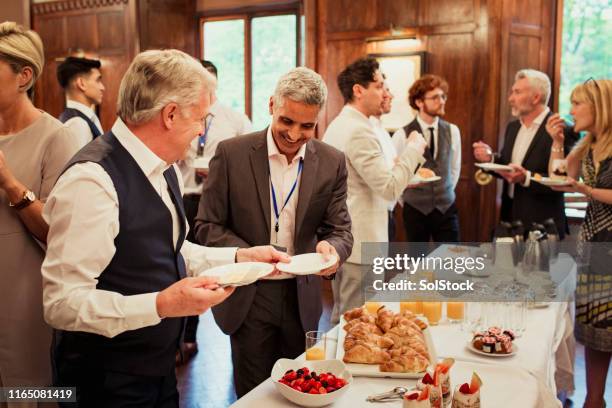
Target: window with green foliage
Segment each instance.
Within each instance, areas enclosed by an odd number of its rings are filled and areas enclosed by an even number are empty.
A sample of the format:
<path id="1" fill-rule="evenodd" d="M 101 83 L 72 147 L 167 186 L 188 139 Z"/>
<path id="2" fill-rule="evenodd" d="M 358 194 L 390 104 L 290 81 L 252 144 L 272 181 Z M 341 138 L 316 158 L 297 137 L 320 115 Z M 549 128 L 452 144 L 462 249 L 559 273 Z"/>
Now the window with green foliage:
<path id="1" fill-rule="evenodd" d="M 298 56 L 298 45 L 303 36 L 302 25 L 297 10 L 293 12 L 277 13 L 265 15 L 259 14 L 219 17 L 209 20 L 204 18 L 202 24 L 202 52 L 203 58 L 212 62 L 218 67 L 218 98 L 223 103 L 250 116 L 255 130 L 262 129 L 271 122 L 268 109 L 269 98 L 273 94 L 275 85 L 280 76 L 303 61 L 303 48 Z"/>
<path id="2" fill-rule="evenodd" d="M 252 20 L 252 118 L 254 129 L 264 128 L 269 122 L 269 98 L 272 94 L 278 78 L 296 65 L 296 35 L 296 27 L 297 23 L 295 15 L 281 15 L 256 18 Z"/>
<path id="3" fill-rule="evenodd" d="M 218 82 L 217 97 L 225 104 L 241 112 L 245 112 L 245 93 L 244 72 L 245 68 L 244 25 L 244 20 L 240 19 L 232 19 L 234 20 L 213 21 L 205 23 L 203 37 L 204 59 L 212 61 L 218 69 Z"/>
<path id="4" fill-rule="evenodd" d="M 569 119 L 569 113 L 571 106 L 569 98 L 574 87 L 590 78 L 599 79 L 612 79 L 612 0 L 564 0 L 561 66 L 559 101 L 559 112 Z"/>

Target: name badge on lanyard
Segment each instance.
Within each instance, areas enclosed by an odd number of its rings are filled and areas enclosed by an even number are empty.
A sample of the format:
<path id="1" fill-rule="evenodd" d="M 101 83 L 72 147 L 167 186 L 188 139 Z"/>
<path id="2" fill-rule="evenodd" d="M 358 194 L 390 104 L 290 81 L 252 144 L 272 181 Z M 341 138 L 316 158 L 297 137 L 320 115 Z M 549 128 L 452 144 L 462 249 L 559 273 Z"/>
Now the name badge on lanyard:
<path id="1" fill-rule="evenodd" d="M 204 147 L 207 140 L 207 135 L 209 131 L 214 117 L 210 114 L 206 117 L 210 119 L 208 121 L 206 124 L 204 133 L 198 137 L 198 144 L 196 156 L 198 157 L 202 157 L 204 152 Z"/>
<path id="2" fill-rule="evenodd" d="M 275 189 L 270 176 L 270 183 L 272 195 L 274 213 L 275 217 L 275 225 L 274 229 L 276 234 L 275 235 L 275 240 L 277 240 L 277 235 L 279 231 L 279 219 L 280 215 L 286 206 L 293 194 L 297 186 L 298 180 L 303 168 L 303 161 L 301 158 L 298 167 L 298 171 L 295 180 L 285 201 L 282 207 L 279 212 L 277 201 L 276 198 Z"/>

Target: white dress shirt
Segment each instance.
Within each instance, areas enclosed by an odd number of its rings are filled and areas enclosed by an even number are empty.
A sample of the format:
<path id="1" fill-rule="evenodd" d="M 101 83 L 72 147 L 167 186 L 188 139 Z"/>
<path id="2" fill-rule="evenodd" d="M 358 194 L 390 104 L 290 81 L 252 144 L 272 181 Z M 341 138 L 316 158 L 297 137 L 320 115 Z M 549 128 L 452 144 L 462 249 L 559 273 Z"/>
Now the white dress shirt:
<path id="1" fill-rule="evenodd" d="M 516 137 L 513 148 L 511 158 L 511 163 L 522 165 L 526 153 L 543 121 L 550 110 L 547 106 L 533 121 L 530 126 L 526 126 L 521 120 L 521 126 Z M 525 181 L 521 184 L 527 188 L 530 184 L 531 172 L 527 171 Z M 514 195 L 514 184 L 509 184 L 508 194 L 512 199 Z"/>
<path id="2" fill-rule="evenodd" d="M 116 251 L 114 240 L 120 231 L 118 197 L 111 178 L 101 166 L 92 162 L 74 164 L 58 180 L 43 209 L 43 217 L 49 226 L 47 254 L 42 266 L 43 284 L 43 302 L 46 321 L 55 328 L 73 331 L 84 331 L 112 337 L 123 332 L 157 324 L 161 321 L 156 308 L 157 292 L 126 296 L 115 292 L 96 289 L 97 279 L 111 261 Z M 176 249 L 180 228 L 178 213 L 171 199 L 163 173 L 170 166 L 157 156 L 130 131 L 121 119 L 117 119 L 112 130 L 117 139 L 135 160 L 170 211 L 173 223 L 173 241 Z M 187 275 L 194 276 L 213 266 L 234 263 L 236 248 L 208 248 L 184 241 L 181 251 L 186 263 Z M 174 164 L 177 179 L 181 180 L 180 173 Z M 181 192 L 183 187 L 179 181 Z"/>
<path id="3" fill-rule="evenodd" d="M 276 220 L 271 187 L 270 185 L 270 216 L 271 226 L 270 243 L 282 247 L 286 248 L 289 255 L 295 255 L 294 241 L 295 229 L 295 223 L 302 173 L 298 173 L 300 161 L 304 161 L 306 150 L 306 144 L 302 145 L 290 163 L 287 161 L 287 157 L 281 153 L 273 139 L 271 127 L 268 127 L 266 139 L 270 172 L 270 180 L 274 187 L 274 190 L 279 216 L 278 222 L 279 230 L 277 234 L 275 230 Z M 270 277 L 268 279 L 284 279 L 293 278 L 294 275 L 283 273 Z M 282 209 L 294 183 L 297 184 L 286 206 Z"/>
<path id="4" fill-rule="evenodd" d="M 450 153 L 451 161 L 450 165 L 451 167 L 450 171 L 453 188 L 455 188 L 459 179 L 461 168 L 461 138 L 459 129 L 455 124 L 449 123 L 450 127 L 451 143 L 451 151 Z M 434 159 L 438 156 L 439 150 L 438 133 L 439 118 L 435 117 L 433 124 L 428 124 L 421 119 L 419 114 L 417 114 L 416 119 L 424 133 L 423 135 L 429 146 L 431 145 L 431 134 L 429 130 L 430 126 L 434 128 L 435 155 Z M 399 155 L 404 150 L 407 143 L 407 138 L 404 129 L 400 128 L 393 134 L 392 141 Z"/>
<path id="5" fill-rule="evenodd" d="M 87 122 L 80 117 L 76 116 L 66 121 L 65 123 L 78 138 L 81 147 L 83 147 L 93 139 L 93 135 Z M 78 110 L 90 119 L 97 127 L 101 134 L 104 133 L 99 119 L 93 109 L 79 102 L 72 100 L 66 100 L 66 107 Z"/>
<path id="6" fill-rule="evenodd" d="M 214 156 L 217 146 L 222 141 L 237 136 L 248 133 L 252 131 L 252 126 L 247 116 L 221 103 L 217 100 L 209 109 L 209 115 L 206 120 L 210 125 L 204 146 L 202 158 L 205 161 L 209 161 Z M 179 167 L 183 176 L 183 180 L 186 194 L 200 193 L 202 186 L 196 183 L 194 163 L 197 157 L 199 138 L 195 138 L 192 142 L 189 150 L 184 160 L 178 162 Z"/>
<path id="7" fill-rule="evenodd" d="M 392 169 L 395 164 L 395 160 L 397 156 L 397 152 L 395 147 L 392 142 L 391 136 L 388 132 L 383 126 L 382 121 L 378 118 L 370 115 L 370 121 L 374 128 L 376 134 L 379 139 L 384 157 L 389 169 Z M 389 201 L 388 206 L 389 211 L 393 211 L 395 207 L 396 202 L 394 199 L 393 201 Z"/>

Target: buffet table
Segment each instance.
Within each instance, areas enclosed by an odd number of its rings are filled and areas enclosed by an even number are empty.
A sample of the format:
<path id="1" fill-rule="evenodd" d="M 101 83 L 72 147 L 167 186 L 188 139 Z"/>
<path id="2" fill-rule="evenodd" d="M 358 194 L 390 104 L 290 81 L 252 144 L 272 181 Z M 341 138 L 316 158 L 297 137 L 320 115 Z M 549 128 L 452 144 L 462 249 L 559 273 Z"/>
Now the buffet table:
<path id="1" fill-rule="evenodd" d="M 457 361 L 451 370 L 451 386 L 461 382 L 468 382 L 473 371 L 477 372 L 484 382 L 481 391 L 483 406 L 490 407 L 561 407 L 560 401 L 556 397 L 555 374 L 556 368 L 556 353 L 566 354 L 565 349 L 572 335 L 570 314 L 573 306 L 571 302 L 552 302 L 545 307 L 527 310 L 525 318 L 525 332 L 514 341 L 518 349 L 516 355 L 500 358 L 477 355 L 466 348 L 472 334 L 461 329 L 461 324 L 452 324 L 444 321 L 436 326 L 429 326 L 438 358 L 451 357 Z M 365 402 L 367 396 L 388 391 L 397 386 L 412 388 L 417 380 L 386 378 L 354 377 L 351 389 L 335 403 L 333 407 L 375 407 L 382 404 Z M 276 391 L 273 380 L 269 378 L 234 404 L 233 407 L 263 407 L 267 408 L 295 406 Z M 567 285 L 572 286 L 575 279 L 575 266 L 569 257 L 560 257 L 559 261 L 565 271 L 569 266 L 571 273 L 565 273 L 565 282 L 557 282 L 560 289 Z M 339 325 L 328 331 L 327 359 L 335 359 Z M 383 403 L 385 407 L 402 407 L 401 400 Z M 297 359 L 304 359 L 303 355 Z"/>

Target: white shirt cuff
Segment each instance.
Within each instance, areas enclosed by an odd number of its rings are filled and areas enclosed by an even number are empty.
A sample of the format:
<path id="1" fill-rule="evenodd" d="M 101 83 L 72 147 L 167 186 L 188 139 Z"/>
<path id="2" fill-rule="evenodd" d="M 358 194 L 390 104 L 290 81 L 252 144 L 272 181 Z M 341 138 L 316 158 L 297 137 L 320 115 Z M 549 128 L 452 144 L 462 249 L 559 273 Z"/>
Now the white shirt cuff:
<path id="1" fill-rule="evenodd" d="M 522 184 L 523 187 L 529 187 L 530 185 L 531 173 L 530 171 L 526 171 L 526 176 L 525 180 Z"/>
<path id="2" fill-rule="evenodd" d="M 157 312 L 156 299 L 159 292 L 152 292 L 143 294 L 127 296 L 123 296 L 123 311 L 125 316 L 126 330 L 132 330 L 155 325 L 162 321 Z"/>

